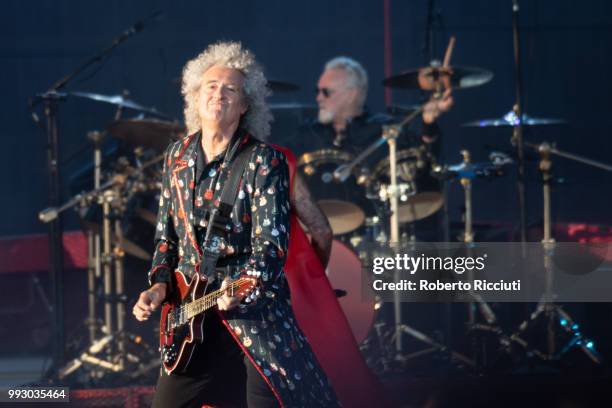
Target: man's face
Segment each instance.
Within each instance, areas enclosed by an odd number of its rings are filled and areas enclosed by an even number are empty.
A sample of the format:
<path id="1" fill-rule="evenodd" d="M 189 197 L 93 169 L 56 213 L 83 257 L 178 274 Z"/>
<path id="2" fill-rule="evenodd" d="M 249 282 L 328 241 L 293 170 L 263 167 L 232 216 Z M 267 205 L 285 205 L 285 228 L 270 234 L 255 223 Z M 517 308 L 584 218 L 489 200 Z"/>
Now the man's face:
<path id="1" fill-rule="evenodd" d="M 246 112 L 247 108 L 243 91 L 244 79 L 243 74 L 236 69 L 215 65 L 207 70 L 202 77 L 202 83 L 199 91 L 198 110 L 203 127 L 206 123 L 220 125 L 227 125 L 239 122 L 241 116 Z"/>
<path id="2" fill-rule="evenodd" d="M 356 109 L 357 99 L 359 92 L 355 87 L 350 86 L 349 76 L 343 69 L 328 69 L 323 72 L 318 82 L 316 99 L 319 109 L 319 121 L 326 124 L 332 122 L 340 117 L 344 119 L 348 119 Z"/>

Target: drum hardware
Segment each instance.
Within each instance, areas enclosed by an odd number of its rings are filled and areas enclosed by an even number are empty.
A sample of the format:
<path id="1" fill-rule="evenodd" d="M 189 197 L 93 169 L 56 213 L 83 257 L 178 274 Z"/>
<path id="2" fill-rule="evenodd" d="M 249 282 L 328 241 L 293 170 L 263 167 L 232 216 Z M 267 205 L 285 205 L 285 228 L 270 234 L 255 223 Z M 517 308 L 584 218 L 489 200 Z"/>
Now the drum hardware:
<path id="1" fill-rule="evenodd" d="M 521 121 L 514 110 L 507 113 L 500 118 L 480 119 L 465 123 L 461 126 L 468 127 L 505 127 L 516 126 L 520 123 L 524 126 L 540 126 L 545 125 L 566 124 L 565 120 L 558 118 L 544 118 L 532 117 L 524 113 L 523 113 Z"/>
<path id="2" fill-rule="evenodd" d="M 47 375 L 57 374 L 60 367 L 64 362 L 65 351 L 64 324 L 64 285 L 62 239 L 62 228 L 60 214 L 68 208 L 72 208 L 84 200 L 93 200 L 100 191 L 111 186 L 115 181 L 110 181 L 104 185 L 94 186 L 95 193 L 91 192 L 77 195 L 66 202 L 61 204 L 59 153 L 60 137 L 58 122 L 60 102 L 65 100 L 68 94 L 62 92 L 72 80 L 91 67 L 102 62 L 112 54 L 114 49 L 139 32 L 153 20 L 158 18 L 161 12 L 157 11 L 142 20 L 137 22 L 114 39 L 110 45 L 82 62 L 72 72 L 53 83 L 46 91 L 31 98 L 29 106 L 32 113 L 32 119 L 47 136 L 47 161 L 49 177 L 49 207 L 39 213 L 39 220 L 49 225 L 49 244 L 50 274 L 53 297 L 53 320 L 54 324 L 53 349 L 53 359 L 52 368 L 48 370 Z M 43 126 L 35 110 L 38 104 L 43 105 L 47 126 Z M 91 247 L 95 247 L 95 240 L 92 236 Z M 95 265 L 90 269 L 95 271 Z"/>
<path id="3" fill-rule="evenodd" d="M 364 209 L 358 204 L 347 200 L 347 196 L 356 189 L 367 189 L 368 173 L 355 166 L 345 180 L 339 180 L 334 177 L 333 170 L 339 164 L 353 161 L 353 155 L 347 152 L 335 149 L 322 149 L 317 151 L 303 154 L 296 163 L 303 173 L 304 179 L 307 183 L 314 181 L 321 186 L 327 186 L 324 196 L 318 199 L 317 203 L 329 221 L 334 235 L 341 235 L 354 231 L 362 225 L 365 219 Z M 353 179 L 346 181 L 350 176 L 354 177 L 354 184 Z"/>
<path id="4" fill-rule="evenodd" d="M 474 178 L 488 178 L 503 175 L 503 166 L 514 162 L 506 155 L 494 152 L 488 156 L 492 162 L 472 163 L 469 150 L 462 150 L 463 161 L 455 165 L 435 166 L 432 173 L 439 179 L 446 180 L 459 179 L 464 192 L 464 229 L 461 239 L 465 244 L 467 256 L 471 256 L 474 245 L 473 218 L 472 186 Z M 469 291 L 470 299 L 467 303 L 468 309 L 468 317 L 467 328 L 470 333 L 475 330 L 486 331 L 495 334 L 500 344 L 507 350 L 510 344 L 514 342 L 521 344 L 522 339 L 506 336 L 498 324 L 497 318 L 494 312 L 484 299 L 477 293 Z M 478 356 L 478 344 L 472 342 L 472 353 L 477 363 L 481 360 Z M 485 320 L 485 324 L 479 323 L 476 313 L 476 309 Z M 472 282 L 474 272 L 469 270 L 467 280 Z"/>
<path id="5" fill-rule="evenodd" d="M 399 201 L 400 191 L 397 181 L 397 159 L 396 138 L 400 135 L 403 128 L 421 114 L 423 107 L 421 106 L 409 115 L 404 118 L 399 124 L 383 126 L 383 132 L 382 136 L 371 144 L 349 163 L 338 166 L 333 173 L 334 180 L 344 181 L 349 177 L 355 167 L 378 148 L 386 142 L 389 148 L 389 173 L 390 181 L 386 189 L 385 195 L 390 203 L 390 245 L 395 252 L 399 251 L 400 240 L 399 225 Z M 403 334 L 414 334 L 416 331 L 403 323 L 401 313 L 401 307 L 400 294 L 396 291 L 394 294 L 394 316 L 393 335 L 392 337 L 394 346 L 393 357 L 393 361 L 405 361 L 402 338 Z M 399 272 L 396 268 L 394 280 L 399 281 Z M 385 343 L 385 348 L 390 345 Z M 410 240 L 414 243 L 414 237 Z"/>
<path id="6" fill-rule="evenodd" d="M 551 207 L 551 196 L 552 164 L 551 155 L 555 155 L 579 162 L 601 169 L 612 172 L 612 166 L 577 155 L 559 150 L 553 145 L 545 142 L 539 144 L 525 143 L 525 145 L 539 153 L 541 158 L 539 165 L 539 169 L 542 174 L 543 203 L 543 211 L 544 227 L 542 243 L 544 251 L 545 291 L 535 309 L 528 318 L 521 323 L 513 335 L 519 337 L 526 332 L 530 325 L 543 315 L 547 325 L 546 339 L 547 343 L 547 350 L 538 355 L 543 361 L 560 360 L 571 348 L 578 346 L 595 364 L 602 364 L 602 359 L 595 347 L 594 341 L 583 335 L 578 324 L 573 319 L 560 305 L 554 303 L 553 282 L 553 258 L 555 250 L 555 240 L 552 236 Z M 559 328 L 573 336 L 559 351 L 556 342 L 556 335 Z"/>
<path id="7" fill-rule="evenodd" d="M 136 148 L 151 148 L 158 152 L 163 152 L 170 142 L 177 140 L 185 135 L 186 130 L 183 125 L 178 123 L 151 119 L 122 119 L 111 122 L 107 127 L 107 132 L 114 137 Z"/>
<path id="8" fill-rule="evenodd" d="M 431 154 L 427 151 L 426 146 L 422 145 L 420 147 L 403 150 L 398 152 L 398 175 L 400 179 L 398 186 L 399 202 L 399 215 L 400 223 L 408 223 L 423 219 L 437 212 L 443 205 L 443 197 L 440 184 L 431 174 L 431 170 L 437 166 Z M 389 160 L 387 158 L 380 161 L 375 167 L 374 178 L 380 182 L 379 189 L 379 196 L 382 201 L 386 201 L 388 193 L 388 178 Z"/>
<path id="9" fill-rule="evenodd" d="M 472 206 L 472 180 L 476 174 L 471 163 L 470 154 L 468 150 L 462 150 L 463 161 L 461 165 L 455 167 L 460 175 L 460 183 L 464 191 L 464 203 L 465 203 L 463 240 L 466 250 L 466 256 L 470 257 L 473 256 L 474 240 L 472 217 L 473 213 Z M 469 293 L 470 299 L 467 304 L 468 310 L 468 320 L 467 324 L 468 330 L 472 330 L 478 323 L 476 313 L 476 305 L 489 327 L 497 327 L 497 318 L 493 311 L 483 298 L 475 292 L 470 290 Z M 479 359 L 479 347 L 474 337 L 471 344 L 472 348 L 472 355 L 476 361 L 487 361 L 484 359 Z M 468 272 L 468 281 L 473 281 L 474 277 L 474 271 L 470 269 Z"/>
<path id="10" fill-rule="evenodd" d="M 89 343 L 76 359 L 72 360 L 55 372 L 58 379 L 62 379 L 82 367 L 89 370 L 89 378 L 101 378 L 107 373 L 125 372 L 136 360 L 140 364 L 138 357 L 128 352 L 126 346 L 127 340 L 138 337 L 125 331 L 125 311 L 124 258 L 127 253 L 149 260 L 151 255 L 123 236 L 122 218 L 126 210 L 127 197 L 131 194 L 130 190 L 138 190 L 144 172 L 162 160 L 163 155 L 142 163 L 136 168 L 126 165 L 120 166 L 122 172 L 111 175 L 105 183 L 100 183 L 101 156 L 99 146 L 104 136 L 101 132 L 89 132 L 88 137 L 94 144 L 94 189 L 77 195 L 59 207 L 45 209 L 38 215 L 41 221 L 48 222 L 59 216 L 61 212 L 73 207 L 101 206 L 103 216 L 101 228 L 96 224 L 87 231 L 88 239 L 88 317 L 86 322 L 89 336 Z M 102 278 L 102 289 L 103 323 L 101 327 L 97 317 L 98 287 L 98 278 Z"/>
<path id="11" fill-rule="evenodd" d="M 106 95 L 88 92 L 72 91 L 68 95 L 110 104 L 117 106 L 121 110 L 126 108 L 149 114 L 164 119 L 169 119 L 168 115 L 164 114 L 153 107 L 149 108 L 135 102 L 126 98 L 129 92 L 125 91 L 120 95 Z"/>

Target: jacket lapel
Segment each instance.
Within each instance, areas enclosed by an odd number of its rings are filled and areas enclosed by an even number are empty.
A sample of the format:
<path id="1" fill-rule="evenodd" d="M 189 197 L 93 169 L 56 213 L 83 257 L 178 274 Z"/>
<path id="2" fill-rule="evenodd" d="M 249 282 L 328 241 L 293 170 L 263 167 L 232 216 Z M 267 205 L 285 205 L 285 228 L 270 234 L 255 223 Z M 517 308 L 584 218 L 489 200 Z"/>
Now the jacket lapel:
<path id="1" fill-rule="evenodd" d="M 195 163 L 198 145 L 200 138 L 198 133 L 190 136 L 184 140 L 173 167 L 172 172 L 173 185 L 175 189 L 175 197 L 177 197 L 177 209 L 179 221 L 184 230 L 185 237 L 198 255 L 197 263 L 199 263 L 201 258 L 201 251 L 197 242 L 193 221 L 193 208 L 195 188 Z"/>

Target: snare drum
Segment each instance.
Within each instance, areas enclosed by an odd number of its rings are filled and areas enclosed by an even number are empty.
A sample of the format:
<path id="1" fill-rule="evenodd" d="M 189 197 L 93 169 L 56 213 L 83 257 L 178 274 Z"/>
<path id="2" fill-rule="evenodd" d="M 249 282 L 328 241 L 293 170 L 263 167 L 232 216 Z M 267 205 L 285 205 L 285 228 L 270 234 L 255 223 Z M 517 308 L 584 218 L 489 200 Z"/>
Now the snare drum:
<path id="1" fill-rule="evenodd" d="M 362 170 L 357 165 L 353 170 L 351 176 L 342 182 L 334 178 L 333 174 L 339 165 L 350 163 L 353 159 L 353 155 L 347 152 L 335 149 L 324 149 L 304 154 L 298 160 L 298 169 L 315 200 L 329 220 L 332 230 L 335 235 L 345 234 L 354 231 L 362 225 L 365 219 L 366 215 L 374 212 L 373 204 L 367 197 L 365 183 L 362 176 Z"/>
<path id="2" fill-rule="evenodd" d="M 443 197 L 439 180 L 431 176 L 432 160 L 427 154 L 424 147 L 401 150 L 397 153 L 397 181 L 399 192 L 399 222 L 404 223 L 420 220 L 437 212 L 443 206 Z M 374 177 L 379 184 L 379 195 L 382 201 L 388 199 L 388 188 L 390 184 L 389 174 L 390 170 L 389 158 L 385 158 L 375 166 Z"/>

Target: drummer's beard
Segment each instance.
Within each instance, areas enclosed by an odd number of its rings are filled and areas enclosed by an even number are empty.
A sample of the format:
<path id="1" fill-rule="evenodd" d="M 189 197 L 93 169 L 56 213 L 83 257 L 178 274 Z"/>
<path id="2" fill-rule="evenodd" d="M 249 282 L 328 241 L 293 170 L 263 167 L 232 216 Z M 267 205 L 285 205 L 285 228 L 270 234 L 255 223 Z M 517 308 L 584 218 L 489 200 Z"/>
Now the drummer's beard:
<path id="1" fill-rule="evenodd" d="M 335 114 L 332 112 L 324 109 L 320 109 L 318 113 L 318 119 L 320 123 L 325 124 L 329 124 L 333 122 Z"/>

